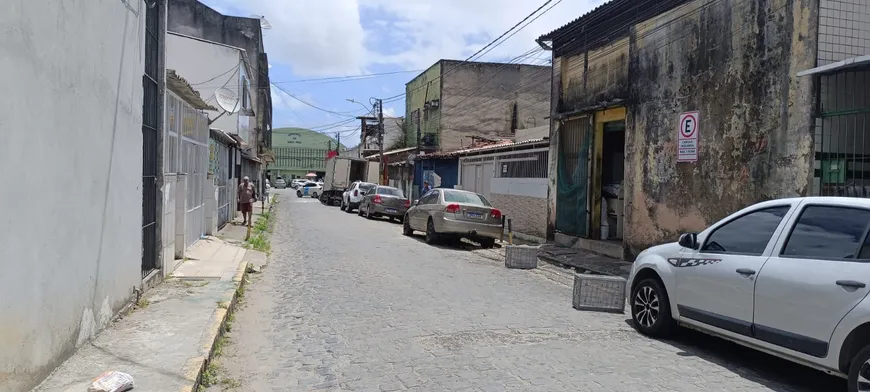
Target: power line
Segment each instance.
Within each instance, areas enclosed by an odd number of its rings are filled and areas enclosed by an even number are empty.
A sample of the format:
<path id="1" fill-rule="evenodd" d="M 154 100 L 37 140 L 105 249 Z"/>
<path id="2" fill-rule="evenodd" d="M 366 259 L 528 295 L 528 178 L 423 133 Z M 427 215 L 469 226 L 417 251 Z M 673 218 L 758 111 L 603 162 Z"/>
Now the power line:
<path id="1" fill-rule="evenodd" d="M 344 81 L 351 81 L 367 79 L 376 77 L 408 73 L 421 72 L 425 70 L 408 70 L 404 71 L 398 71 L 366 74 L 332 77 L 305 79 L 271 82 L 274 83 L 287 84 L 326 81 L 335 81 L 339 82 Z"/>
<path id="2" fill-rule="evenodd" d="M 489 47 L 496 47 L 506 42 L 506 40 L 498 41 L 536 14 L 548 5 L 555 0 L 547 0 L 547 1 L 508 30 L 491 42 L 467 58 L 465 61 L 469 61 Z M 424 84 L 414 89 L 382 100 L 387 103 L 393 102 L 404 96 L 410 92 L 414 92 L 423 88 Z M 437 80 L 450 73 L 448 72 L 438 76 L 431 81 Z M 518 30 L 519 31 L 528 26 L 528 22 Z M 552 7 L 543 12 L 545 13 L 551 9 Z"/>
<path id="3" fill-rule="evenodd" d="M 279 89 L 282 92 L 294 99 L 308 106 L 332 115 L 343 117 L 348 117 L 355 118 L 356 115 L 350 115 L 355 112 L 337 112 L 332 110 L 326 109 L 320 107 L 310 103 L 294 95 L 275 83 L 270 83 L 275 87 Z M 356 112 L 358 115 L 361 112 Z"/>

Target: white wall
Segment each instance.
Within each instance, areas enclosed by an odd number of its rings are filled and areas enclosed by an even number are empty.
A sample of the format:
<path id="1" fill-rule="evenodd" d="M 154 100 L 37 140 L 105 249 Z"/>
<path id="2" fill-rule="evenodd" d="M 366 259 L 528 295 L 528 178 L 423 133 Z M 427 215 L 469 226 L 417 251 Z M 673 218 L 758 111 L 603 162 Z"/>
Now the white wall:
<path id="1" fill-rule="evenodd" d="M 178 75 L 186 79 L 205 101 L 220 110 L 214 98 L 214 91 L 222 87 L 232 91 L 241 97 L 242 90 L 240 85 L 242 73 L 239 68 L 242 50 L 217 43 L 213 43 L 195 38 L 169 33 L 166 42 L 166 68 L 176 70 Z M 230 133 L 237 133 L 247 142 L 251 144 L 250 126 L 251 122 L 250 117 L 237 114 L 224 114 L 209 126 L 213 128 L 217 128 Z M 216 118 L 221 112 L 207 111 L 210 119 Z"/>
<path id="2" fill-rule="evenodd" d="M 547 198 L 547 178 L 491 178 L 490 193 L 497 193 L 507 195 L 521 196 L 541 198 Z"/>
<path id="3" fill-rule="evenodd" d="M 141 2 L 130 1 L 131 10 L 118 0 L 88 0 L 65 6 L 54 0 L 5 1 L 0 16 L 0 84 L 6 92 L 0 95 L 0 128 L 4 139 L 0 146 L 0 172 L 8 183 L 0 195 L 4 210 L 0 238 L 0 391 L 25 391 L 43 379 L 52 369 L 111 320 L 112 316 L 130 300 L 133 287 L 141 285 L 142 223 L 142 76 L 144 72 L 144 8 Z"/>

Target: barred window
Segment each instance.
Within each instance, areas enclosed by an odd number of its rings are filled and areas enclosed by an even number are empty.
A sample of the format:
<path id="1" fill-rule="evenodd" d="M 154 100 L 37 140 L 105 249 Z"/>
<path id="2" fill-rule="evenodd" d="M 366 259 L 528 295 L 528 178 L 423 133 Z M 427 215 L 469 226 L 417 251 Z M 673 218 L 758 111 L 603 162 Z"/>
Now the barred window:
<path id="1" fill-rule="evenodd" d="M 548 178 L 548 151 L 539 151 L 537 152 L 530 152 L 501 156 L 497 158 L 497 164 L 495 176 L 499 178 Z"/>

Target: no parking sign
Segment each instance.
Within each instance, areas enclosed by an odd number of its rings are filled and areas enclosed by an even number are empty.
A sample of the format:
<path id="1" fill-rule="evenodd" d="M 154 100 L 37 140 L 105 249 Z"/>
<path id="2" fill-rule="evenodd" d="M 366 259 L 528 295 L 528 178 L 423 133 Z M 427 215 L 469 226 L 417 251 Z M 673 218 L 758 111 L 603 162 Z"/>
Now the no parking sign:
<path id="1" fill-rule="evenodd" d="M 699 122 L 699 111 L 685 112 L 679 115 L 678 144 L 678 162 L 696 162 L 698 159 L 698 134 L 700 129 Z"/>

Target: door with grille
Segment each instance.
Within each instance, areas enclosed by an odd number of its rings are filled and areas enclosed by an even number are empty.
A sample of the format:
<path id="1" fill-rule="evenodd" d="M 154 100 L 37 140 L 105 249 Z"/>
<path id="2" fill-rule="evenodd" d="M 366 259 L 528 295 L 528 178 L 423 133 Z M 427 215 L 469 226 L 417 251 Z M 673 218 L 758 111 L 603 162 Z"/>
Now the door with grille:
<path id="1" fill-rule="evenodd" d="M 590 157 L 592 130 L 589 117 L 583 117 L 570 120 L 563 124 L 559 132 L 559 151 L 557 167 L 556 224 L 556 231 L 573 236 L 584 237 L 588 236 L 589 217 L 588 212 L 588 200 Z"/>
<path id="2" fill-rule="evenodd" d="M 143 147 L 143 164 L 142 168 L 143 184 L 142 221 L 142 242 L 143 248 L 141 266 L 143 277 L 158 267 L 157 239 L 158 239 L 157 213 L 158 193 L 157 182 L 160 166 L 158 161 L 159 143 L 159 122 L 161 115 L 158 110 L 159 96 L 158 80 L 159 66 L 159 7 L 144 7 L 146 14 L 145 45 L 145 73 L 143 77 L 143 123 L 142 127 Z"/>

